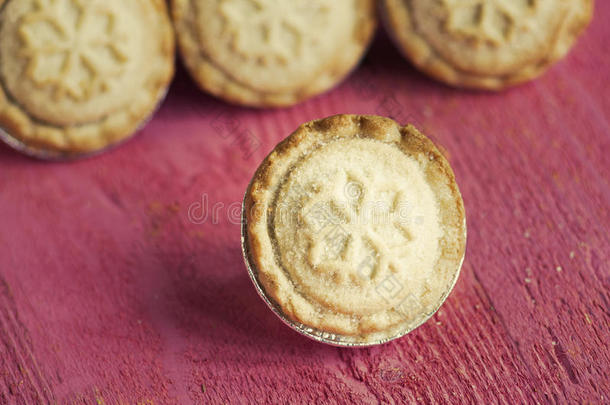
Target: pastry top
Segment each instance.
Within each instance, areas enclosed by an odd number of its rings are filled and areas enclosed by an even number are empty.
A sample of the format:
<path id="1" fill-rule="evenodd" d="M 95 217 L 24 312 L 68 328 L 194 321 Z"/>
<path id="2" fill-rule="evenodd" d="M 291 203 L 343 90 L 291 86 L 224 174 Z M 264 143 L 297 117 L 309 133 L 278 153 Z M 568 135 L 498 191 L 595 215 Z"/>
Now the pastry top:
<path id="1" fill-rule="evenodd" d="M 401 127 L 390 119 L 373 116 L 340 115 L 305 124 L 275 148 L 258 169 L 245 196 L 246 236 L 249 264 L 265 294 L 272 299 L 288 319 L 318 330 L 339 335 L 341 341 L 362 344 L 393 338 L 414 328 L 436 311 L 455 283 L 465 251 L 465 216 L 461 197 L 449 164 L 431 142 L 411 126 Z"/>
<path id="2" fill-rule="evenodd" d="M 593 0 L 382 0 L 381 7 L 385 22 L 392 37 L 406 56 L 417 66 L 438 79 L 453 85 L 489 89 L 499 89 L 534 78 L 567 53 L 579 35 L 588 24 L 592 16 Z"/>
<path id="3" fill-rule="evenodd" d="M 0 0 L 0 126 L 15 138 L 30 146 L 67 153 L 93 151 L 126 137 L 150 114 L 163 94 L 173 74 L 174 45 L 173 34 L 164 0 Z"/>
<path id="4" fill-rule="evenodd" d="M 333 86 L 351 70 L 363 54 L 373 35 L 376 22 L 373 0 L 290 0 L 172 0 L 172 12 L 178 35 L 178 41 L 185 64 L 201 87 L 212 94 L 236 103 L 254 106 L 280 106 L 293 104 L 315 94 L 322 92 Z"/>

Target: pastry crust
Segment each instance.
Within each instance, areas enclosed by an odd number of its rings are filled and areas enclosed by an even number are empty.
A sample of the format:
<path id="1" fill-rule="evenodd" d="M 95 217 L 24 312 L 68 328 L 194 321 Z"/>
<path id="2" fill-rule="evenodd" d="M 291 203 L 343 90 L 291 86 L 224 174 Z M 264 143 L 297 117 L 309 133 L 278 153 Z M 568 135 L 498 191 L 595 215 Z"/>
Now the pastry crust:
<path id="1" fill-rule="evenodd" d="M 465 252 L 466 232 L 464 207 L 453 173 L 448 163 L 431 141 L 410 125 L 401 127 L 391 119 L 374 116 L 339 115 L 304 124 L 277 146 L 258 168 L 247 190 L 244 201 L 244 252 L 254 281 L 263 296 L 285 321 L 312 336 L 331 336 L 333 343 L 345 345 L 367 345 L 387 341 L 405 334 L 427 320 L 443 302 L 456 282 Z M 408 205 L 412 213 L 421 212 L 427 222 L 420 227 L 408 221 L 405 231 L 408 237 L 394 236 L 391 230 L 395 223 L 388 227 L 370 222 L 340 222 L 351 240 L 370 231 L 383 237 L 376 239 L 386 246 L 400 245 L 401 255 L 383 247 L 370 256 L 376 264 L 366 276 L 362 271 L 364 244 L 337 260 L 319 256 L 316 260 L 315 245 L 326 240 L 326 230 L 312 230 L 309 225 L 312 219 L 311 203 L 319 193 L 326 199 L 335 183 L 342 184 L 337 173 L 360 172 L 370 174 L 361 178 L 364 202 L 370 193 L 377 202 L 387 198 L 395 205 L 396 198 L 386 196 L 411 193 Z M 324 274 L 329 264 L 339 263 L 334 274 Z M 295 191 L 302 180 L 305 186 L 302 198 Z M 282 209 L 288 209 L 288 215 L 278 219 Z M 395 287 L 387 286 L 388 280 L 395 280 Z M 362 201 L 357 212 L 362 212 Z"/>
<path id="2" fill-rule="evenodd" d="M 0 131 L 4 131 L 5 139 L 11 145 L 35 156 L 50 158 L 78 156 L 98 151 L 124 140 L 136 131 L 152 113 L 165 94 L 174 72 L 174 37 L 165 2 L 161 0 L 139 0 L 129 5 L 131 13 L 142 20 L 138 23 L 126 23 L 123 15 L 122 3 L 36 0 L 17 3 L 17 0 L 0 0 L 0 54 Z M 49 48 L 52 38 L 43 25 L 57 27 L 53 34 L 62 40 L 66 38 L 85 38 L 85 33 L 90 34 L 91 42 L 74 44 L 67 42 Z M 76 7 L 93 8 L 91 20 L 86 23 L 72 21 L 68 12 Z M 110 78 L 109 60 L 113 58 L 126 63 Z M 108 42 L 101 43 L 97 32 L 87 31 L 99 26 L 102 34 L 108 33 Z M 60 63 L 53 76 L 46 76 L 55 62 Z M 120 32 L 110 32 L 118 25 L 125 30 Z M 118 48 L 124 44 L 126 55 Z M 6 21 L 8 12 L 12 12 L 10 20 Z M 77 74 L 85 75 L 78 82 Z M 1 55 L 16 56 L 3 59 Z"/>
<path id="3" fill-rule="evenodd" d="M 318 28 L 311 26 L 306 33 L 296 33 L 296 40 L 310 39 L 318 42 L 310 47 L 324 46 L 332 51 L 318 55 L 295 55 L 290 52 L 285 56 L 289 61 L 287 67 L 272 70 L 275 49 L 271 46 L 254 55 L 239 55 L 241 50 L 235 44 L 237 35 L 244 37 L 253 36 L 257 30 L 238 21 L 233 31 L 226 27 L 218 28 L 218 32 L 208 32 L 201 27 L 211 21 L 220 25 L 224 24 L 218 10 L 224 3 L 218 0 L 172 0 L 171 5 L 174 24 L 176 28 L 180 53 L 188 70 L 201 89 L 234 104 L 256 107 L 280 107 L 293 105 L 330 89 L 343 79 L 358 63 L 371 41 L 376 27 L 376 11 L 374 0 L 342 0 L 332 3 L 321 2 L 320 8 L 329 7 L 341 7 L 354 15 L 338 12 L 328 12 L 326 28 L 336 26 L 346 30 L 324 37 L 316 33 Z M 298 14 L 297 5 L 290 2 L 265 5 L 273 13 L 274 5 L 287 7 L 286 14 Z M 279 42 L 288 41 L 288 34 L 281 33 Z M 315 8 L 317 4 L 305 2 L 304 8 Z M 300 69 L 293 66 L 301 62 L 308 68 Z M 294 49 L 296 45 L 287 43 L 287 48 Z M 257 39 L 258 44 L 264 43 L 266 39 Z M 246 10 L 241 10 L 243 14 L 251 18 Z M 283 87 L 276 82 L 283 82 Z"/>
<path id="4" fill-rule="evenodd" d="M 452 0 L 381 0 L 380 13 L 386 29 L 404 56 L 423 72 L 447 84 L 458 87 L 492 90 L 499 90 L 525 82 L 540 76 L 554 63 L 566 55 L 592 19 L 594 0 L 539 0 L 531 1 L 509 0 L 482 0 L 478 1 Z"/>

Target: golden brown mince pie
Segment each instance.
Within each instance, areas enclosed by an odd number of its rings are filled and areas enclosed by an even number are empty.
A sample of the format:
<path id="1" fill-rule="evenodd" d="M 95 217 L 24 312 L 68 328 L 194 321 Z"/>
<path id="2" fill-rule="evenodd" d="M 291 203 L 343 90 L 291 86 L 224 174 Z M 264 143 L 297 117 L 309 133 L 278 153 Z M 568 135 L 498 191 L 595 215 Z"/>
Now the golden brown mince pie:
<path id="1" fill-rule="evenodd" d="M 173 32 L 164 0 L 0 0 L 0 126 L 5 140 L 10 144 L 28 153 L 43 157 L 58 157 L 79 155 L 101 150 L 128 137 L 149 117 L 165 93 L 174 71 L 174 43 Z"/>
<path id="2" fill-rule="evenodd" d="M 380 0 L 382 14 L 387 30 L 404 55 L 420 69 L 439 80 L 454 86 L 497 90 L 532 79 L 542 74 L 550 65 L 565 56 L 591 19 L 593 8 L 593 0 Z"/>
<path id="3" fill-rule="evenodd" d="M 428 319 L 440 306 L 455 284 L 465 252 L 466 230 L 463 202 L 450 166 L 431 141 L 411 126 L 401 127 L 391 119 L 374 116 L 339 115 L 304 124 L 277 146 L 258 168 L 245 194 L 242 232 L 244 253 L 250 273 L 259 292 L 276 313 L 291 326 L 314 339 L 337 345 L 354 346 L 376 344 L 404 335 Z"/>
<path id="4" fill-rule="evenodd" d="M 376 24 L 375 1 L 369 0 L 172 0 L 172 12 L 177 32 L 179 47 L 185 64 L 193 77 L 203 90 L 231 102 L 248 106 L 269 107 L 292 105 L 329 89 L 338 83 L 353 69 L 364 53 L 373 35 Z"/>

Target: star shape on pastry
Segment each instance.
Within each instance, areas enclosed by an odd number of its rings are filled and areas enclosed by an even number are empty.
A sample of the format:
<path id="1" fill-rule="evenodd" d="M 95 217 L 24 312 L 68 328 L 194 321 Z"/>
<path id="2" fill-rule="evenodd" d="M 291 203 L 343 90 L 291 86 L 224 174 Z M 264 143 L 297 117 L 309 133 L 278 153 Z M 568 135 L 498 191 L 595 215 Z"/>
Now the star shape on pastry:
<path id="1" fill-rule="evenodd" d="M 317 4 L 319 1 L 295 0 L 222 0 L 220 4 L 220 14 L 225 18 L 229 33 L 233 36 L 232 45 L 235 51 L 247 57 L 257 59 L 266 64 L 275 61 L 285 64 L 292 58 L 302 55 L 305 38 L 308 34 L 308 14 L 297 11 L 315 9 L 320 12 L 328 11 L 328 8 Z M 262 34 L 263 41 L 253 41 L 253 32 Z"/>
<path id="2" fill-rule="evenodd" d="M 362 187 L 360 192 L 347 195 L 345 200 L 334 196 L 328 199 L 314 195 L 302 208 L 305 235 L 309 243 L 308 262 L 317 271 L 330 276 L 338 285 L 350 282 L 359 285 L 367 279 L 374 280 L 398 272 L 400 260 L 408 254 L 409 244 L 414 238 L 404 218 L 399 214 L 400 204 L 406 200 L 401 192 L 393 192 L 388 201 L 382 201 L 376 196 L 371 195 L 366 188 Z M 363 184 L 354 180 L 355 176 L 345 175 L 343 190 L 349 190 L 349 184 Z"/>
<path id="3" fill-rule="evenodd" d="M 498 46 L 511 40 L 517 27 L 532 29 L 532 22 L 530 17 L 536 7 L 536 0 L 521 8 L 515 0 L 442 0 L 442 4 L 448 11 L 448 18 L 445 26 L 448 31 L 457 34 L 462 35 L 479 43 L 483 42 Z M 469 12 L 472 18 L 460 18 Z"/>
<path id="4" fill-rule="evenodd" d="M 113 77 L 120 75 L 129 57 L 122 49 L 121 44 L 127 37 L 118 30 L 115 12 L 106 8 L 102 2 L 79 0 L 34 0 L 35 9 L 20 20 L 19 35 L 24 45 L 21 55 L 27 59 L 25 76 L 39 87 L 51 87 L 56 101 L 68 97 L 76 101 L 88 100 L 95 95 L 106 91 L 110 88 Z"/>

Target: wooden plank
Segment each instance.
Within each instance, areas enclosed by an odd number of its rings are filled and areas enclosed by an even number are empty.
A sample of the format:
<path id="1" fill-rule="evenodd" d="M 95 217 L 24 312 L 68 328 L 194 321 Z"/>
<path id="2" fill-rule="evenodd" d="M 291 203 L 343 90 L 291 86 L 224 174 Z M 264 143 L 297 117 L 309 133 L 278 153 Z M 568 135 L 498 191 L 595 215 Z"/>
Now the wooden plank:
<path id="1" fill-rule="evenodd" d="M 457 91 L 432 82 L 407 65 L 382 35 L 361 68 L 335 91 L 291 109 L 262 111 L 232 107 L 199 93 L 181 71 L 161 111 L 139 136 L 116 150 L 93 159 L 65 164 L 39 163 L 0 146 L 0 403 L 17 404 L 43 403 L 158 404 L 282 402 L 293 403 L 608 403 L 610 396 L 610 334 L 609 207 L 610 97 L 607 32 L 602 16 L 610 14 L 610 3 L 597 1 L 597 19 L 571 56 L 538 81 L 500 94 Z M 273 146 L 303 121 L 342 112 L 383 114 L 414 123 L 441 145 L 455 169 L 468 210 L 469 238 L 466 262 L 456 289 L 435 318 L 401 340 L 372 349 L 350 350 L 319 345 L 289 330 L 264 306 L 251 285 L 242 262 L 239 241 L 239 205 L 247 183 L 258 163 Z"/>

